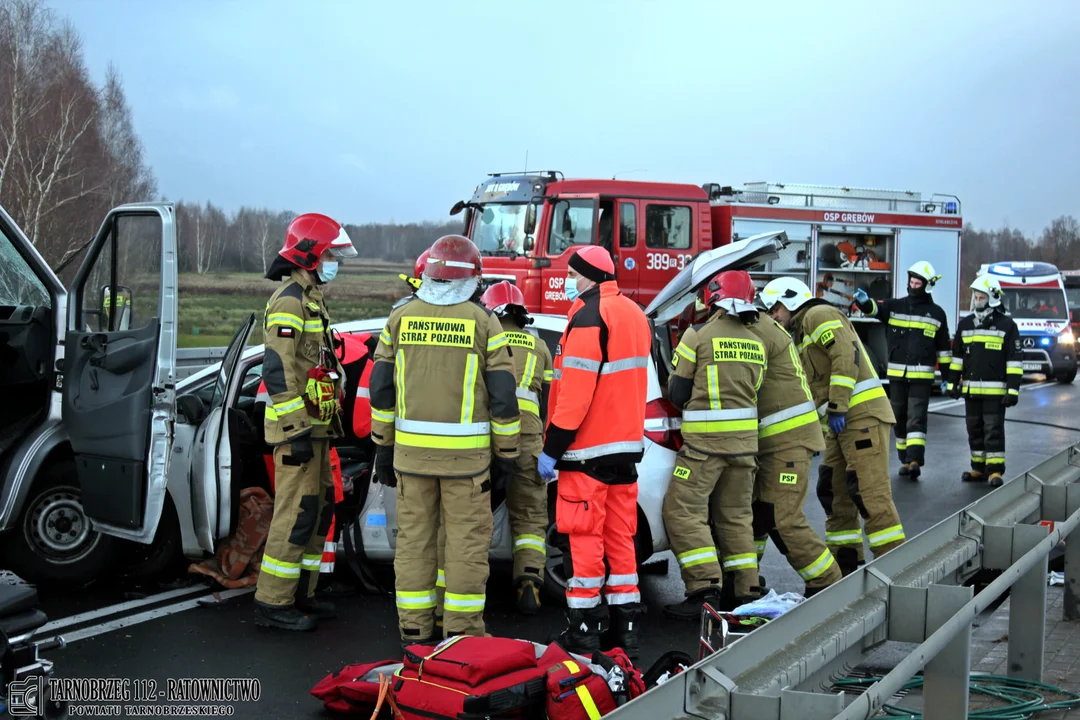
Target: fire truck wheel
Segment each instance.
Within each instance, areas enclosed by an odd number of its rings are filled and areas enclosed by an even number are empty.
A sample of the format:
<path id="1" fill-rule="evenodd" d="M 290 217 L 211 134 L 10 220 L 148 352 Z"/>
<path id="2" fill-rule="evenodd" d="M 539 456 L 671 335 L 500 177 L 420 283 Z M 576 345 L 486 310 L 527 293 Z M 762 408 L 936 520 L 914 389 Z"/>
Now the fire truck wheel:
<path id="1" fill-rule="evenodd" d="M 1075 380 L 1077 373 L 1077 368 L 1074 367 L 1070 370 L 1056 374 L 1055 378 L 1058 383 L 1066 384 L 1070 384 Z"/>

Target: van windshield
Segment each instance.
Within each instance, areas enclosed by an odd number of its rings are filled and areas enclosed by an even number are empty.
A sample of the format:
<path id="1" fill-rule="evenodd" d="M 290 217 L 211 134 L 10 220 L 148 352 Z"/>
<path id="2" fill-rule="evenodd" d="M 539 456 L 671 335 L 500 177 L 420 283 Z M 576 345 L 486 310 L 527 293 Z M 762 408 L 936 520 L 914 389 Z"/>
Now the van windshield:
<path id="1" fill-rule="evenodd" d="M 478 248 L 482 255 L 525 254 L 525 220 L 528 204 L 520 203 L 492 203 L 484 206 L 482 212 L 478 212 L 472 226 L 470 238 Z M 543 208 L 542 204 L 537 207 L 537 216 L 536 227 L 539 227 Z"/>
<path id="2" fill-rule="evenodd" d="M 1003 304 L 1010 315 L 1018 319 L 1036 319 L 1045 320 L 1056 319 L 1065 320 L 1069 319 L 1068 309 L 1064 292 L 1058 288 L 1005 288 Z"/>

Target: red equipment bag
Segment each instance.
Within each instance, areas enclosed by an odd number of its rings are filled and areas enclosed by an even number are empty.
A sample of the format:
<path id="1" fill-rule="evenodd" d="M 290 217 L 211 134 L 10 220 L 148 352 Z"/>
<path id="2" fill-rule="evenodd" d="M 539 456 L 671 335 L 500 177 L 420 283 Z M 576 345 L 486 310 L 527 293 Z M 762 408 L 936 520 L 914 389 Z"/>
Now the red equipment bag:
<path id="1" fill-rule="evenodd" d="M 336 712 L 370 716 L 381 703 L 380 698 L 381 691 L 380 684 L 380 674 L 387 678 L 402 667 L 402 663 L 391 660 L 384 660 L 376 662 L 350 665 L 337 672 L 327 676 L 311 690 L 311 694 L 323 702 L 326 709 Z"/>
<path id="2" fill-rule="evenodd" d="M 578 656 L 572 656 L 556 644 L 551 644 L 537 663 L 545 670 L 546 695 L 546 713 L 548 720 L 596 720 L 644 692 L 646 688 L 639 671 L 620 648 L 603 653 L 594 653 L 591 663 Z"/>
<path id="3" fill-rule="evenodd" d="M 402 720 L 455 720 L 467 718 L 541 718 L 544 699 L 544 672 L 538 667 L 536 646 L 531 642 L 506 638 L 458 636 L 433 647 L 429 645 L 412 645 L 405 649 L 404 666 L 391 681 L 390 689 L 393 700 Z"/>

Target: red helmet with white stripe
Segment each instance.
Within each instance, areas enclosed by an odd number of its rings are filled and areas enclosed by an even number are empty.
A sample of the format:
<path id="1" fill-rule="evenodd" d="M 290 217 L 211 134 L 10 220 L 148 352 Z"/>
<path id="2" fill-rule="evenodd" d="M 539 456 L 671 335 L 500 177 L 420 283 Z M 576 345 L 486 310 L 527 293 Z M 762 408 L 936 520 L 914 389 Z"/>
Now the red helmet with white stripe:
<path id="1" fill-rule="evenodd" d="M 414 264 L 414 278 L 420 278 L 423 274 L 428 256 L 430 252 L 430 248 L 419 255 Z"/>
<path id="2" fill-rule="evenodd" d="M 328 250 L 338 258 L 357 257 L 357 252 L 344 228 L 336 221 L 324 215 L 315 213 L 306 213 L 295 218 L 288 226 L 284 245 L 279 255 L 295 265 L 309 271 L 315 270 L 323 253 Z"/>
<path id="3" fill-rule="evenodd" d="M 504 280 L 489 287 L 480 298 L 482 304 L 497 315 L 502 316 L 509 306 L 518 306 L 526 310 L 524 295 L 518 287 L 508 281 Z"/>
<path id="4" fill-rule="evenodd" d="M 425 277 L 440 280 L 457 280 L 480 276 L 482 269 L 480 253 L 475 244 L 467 238 L 460 235 L 447 235 L 438 239 L 430 248 L 423 271 Z"/>

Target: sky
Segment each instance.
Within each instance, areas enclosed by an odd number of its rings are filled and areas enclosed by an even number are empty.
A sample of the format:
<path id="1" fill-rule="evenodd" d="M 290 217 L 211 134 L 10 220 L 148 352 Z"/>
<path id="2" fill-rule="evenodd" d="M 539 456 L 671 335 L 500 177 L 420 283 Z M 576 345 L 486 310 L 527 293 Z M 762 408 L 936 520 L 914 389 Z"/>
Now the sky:
<path id="1" fill-rule="evenodd" d="M 735 185 L 763 181 L 938 192 L 960 196 L 965 220 L 983 229 L 1009 224 L 1034 235 L 1060 214 L 1080 215 L 1080 10 L 1073 0 L 908 2 L 712 2 L 585 0 L 522 3 L 292 0 L 47 0 L 80 32 L 90 73 L 100 83 L 110 62 L 117 67 L 161 194 L 173 200 L 210 201 L 231 211 L 246 206 L 323 212 L 349 223 L 439 220 L 491 172 L 541 168 L 560 170 L 568 176 Z"/>

